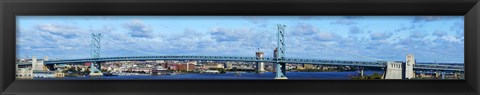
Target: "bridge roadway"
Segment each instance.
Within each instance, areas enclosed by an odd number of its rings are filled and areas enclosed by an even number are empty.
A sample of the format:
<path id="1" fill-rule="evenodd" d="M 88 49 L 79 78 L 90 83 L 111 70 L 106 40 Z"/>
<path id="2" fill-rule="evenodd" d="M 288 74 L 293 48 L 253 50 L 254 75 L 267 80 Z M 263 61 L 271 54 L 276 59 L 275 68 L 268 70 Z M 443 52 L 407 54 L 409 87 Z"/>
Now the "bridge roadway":
<path id="1" fill-rule="evenodd" d="M 273 58 L 266 58 L 260 59 L 256 57 L 245 57 L 223 56 L 138 56 L 134 57 L 108 57 L 96 58 L 74 59 L 56 60 L 52 60 L 44 61 L 44 65 L 59 64 L 81 63 L 90 62 L 97 62 L 120 61 L 134 61 L 157 60 L 186 60 L 209 61 L 231 61 L 254 62 L 265 62 L 276 63 L 277 61 L 286 63 L 291 64 L 310 64 L 329 65 L 352 66 L 375 67 L 386 67 L 386 61 L 356 61 L 336 60 L 332 60 L 310 59 L 287 58 L 277 60 Z M 464 71 L 464 65 L 451 65 L 429 64 L 416 64 L 414 69 L 429 70 L 455 71 Z M 21 65 L 29 65 L 27 64 L 18 64 Z"/>

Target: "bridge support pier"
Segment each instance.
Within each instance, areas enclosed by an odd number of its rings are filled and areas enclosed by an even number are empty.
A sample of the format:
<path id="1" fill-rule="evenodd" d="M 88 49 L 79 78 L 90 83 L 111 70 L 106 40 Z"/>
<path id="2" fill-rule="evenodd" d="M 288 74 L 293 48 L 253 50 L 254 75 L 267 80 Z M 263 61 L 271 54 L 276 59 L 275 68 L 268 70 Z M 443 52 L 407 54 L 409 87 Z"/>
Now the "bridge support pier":
<path id="1" fill-rule="evenodd" d="M 265 71 L 264 66 L 264 62 L 256 62 L 256 71 L 259 72 L 264 72 Z M 264 54 L 263 52 L 256 52 L 257 61 L 258 60 L 263 60 Z"/>
<path id="2" fill-rule="evenodd" d="M 101 64 L 97 62 L 96 62 L 94 66 L 99 70 L 101 70 Z"/>
<path id="3" fill-rule="evenodd" d="M 265 72 L 264 65 L 264 63 L 262 62 L 257 62 L 256 65 L 257 66 L 256 69 L 257 72 Z"/>
<path id="4" fill-rule="evenodd" d="M 96 62 L 91 62 L 90 69 L 90 74 L 88 75 L 93 76 L 101 76 L 104 74 L 99 70 L 100 69 L 96 67 L 98 66 L 99 68 L 100 64 Z M 95 66 L 96 64 L 97 66 Z"/>
<path id="5" fill-rule="evenodd" d="M 286 63 L 276 63 L 276 75 L 275 79 L 288 79 L 286 76 Z"/>

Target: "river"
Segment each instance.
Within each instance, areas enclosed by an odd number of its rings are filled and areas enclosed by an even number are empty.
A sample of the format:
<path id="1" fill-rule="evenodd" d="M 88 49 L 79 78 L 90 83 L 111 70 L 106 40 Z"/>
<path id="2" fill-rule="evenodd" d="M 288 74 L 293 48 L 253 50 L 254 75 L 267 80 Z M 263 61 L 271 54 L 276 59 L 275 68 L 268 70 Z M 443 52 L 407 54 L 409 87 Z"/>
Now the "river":
<path id="1" fill-rule="evenodd" d="M 275 73 L 271 72 L 255 73 L 250 73 L 246 72 L 242 73 L 227 72 L 222 74 L 197 74 L 199 73 L 190 74 L 165 75 L 154 76 L 148 75 L 123 76 L 112 76 L 90 77 L 74 77 L 54 78 L 34 78 L 34 80 L 93 80 L 148 80 L 271 80 L 275 78 Z M 351 76 L 357 75 L 359 72 L 287 72 L 286 76 L 292 80 L 349 80 Z M 365 71 L 363 75 L 370 75 L 376 73 L 382 74 L 384 71 Z"/>

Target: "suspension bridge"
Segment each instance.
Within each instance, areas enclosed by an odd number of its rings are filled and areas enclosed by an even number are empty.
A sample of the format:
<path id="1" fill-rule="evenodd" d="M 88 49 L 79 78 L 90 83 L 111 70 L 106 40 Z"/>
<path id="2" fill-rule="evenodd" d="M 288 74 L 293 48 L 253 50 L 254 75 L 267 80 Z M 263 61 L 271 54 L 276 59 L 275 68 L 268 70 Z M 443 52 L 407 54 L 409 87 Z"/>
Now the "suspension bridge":
<path id="1" fill-rule="evenodd" d="M 285 25 L 280 25 L 280 23 L 277 27 L 277 40 L 276 46 L 273 57 L 265 57 L 261 56 L 253 57 L 225 56 L 201 56 L 177 55 L 147 56 L 136 56 L 114 57 L 100 57 L 100 51 L 101 47 L 100 43 L 102 35 L 92 33 L 91 52 L 91 58 L 77 59 L 46 60 L 42 61 L 42 65 L 46 66 L 50 66 L 56 64 L 71 64 L 90 63 L 94 63 L 90 67 L 93 74 L 102 74 L 99 70 L 102 63 L 114 61 L 136 61 L 159 60 L 180 60 L 213 61 L 226 61 L 249 62 L 258 64 L 261 63 L 275 63 L 275 71 L 276 75 L 275 79 L 287 79 L 286 70 L 286 64 L 314 64 L 323 65 L 346 66 L 376 67 L 382 68 L 386 68 L 385 76 L 389 76 L 393 79 L 403 79 L 407 76 L 411 79 L 413 70 L 426 70 L 443 71 L 447 71 L 464 72 L 464 64 L 445 64 L 423 63 L 415 63 L 415 60 L 412 55 L 407 55 L 406 61 L 386 61 L 381 59 L 368 57 L 352 54 L 351 55 L 364 58 L 371 61 L 345 60 L 312 59 L 296 58 L 289 58 L 285 57 Z M 126 46 L 118 45 L 126 50 L 137 51 L 139 49 L 130 48 Z M 31 63 L 25 64 L 16 64 L 19 65 L 29 65 L 36 66 Z M 143 53 L 151 53 L 149 52 L 140 52 Z"/>

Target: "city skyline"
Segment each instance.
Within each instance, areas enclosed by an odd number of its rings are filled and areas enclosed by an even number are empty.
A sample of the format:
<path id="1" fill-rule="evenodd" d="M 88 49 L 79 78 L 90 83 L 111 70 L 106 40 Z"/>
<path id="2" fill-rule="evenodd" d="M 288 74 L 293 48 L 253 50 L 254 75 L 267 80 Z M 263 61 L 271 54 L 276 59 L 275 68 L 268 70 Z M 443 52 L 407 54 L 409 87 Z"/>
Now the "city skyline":
<path id="1" fill-rule="evenodd" d="M 41 57 L 46 56 L 53 58 L 69 59 L 90 57 L 90 51 L 91 33 L 103 33 L 101 57 L 126 56 L 165 55 L 200 55 L 233 56 L 255 56 L 257 49 L 264 52 L 266 57 L 271 57 L 276 43 L 276 24 L 286 24 L 286 57 L 324 59 L 358 60 L 373 59 L 395 60 L 404 61 L 406 54 L 415 54 L 417 61 L 422 62 L 464 63 L 464 25 L 463 16 L 17 16 L 17 58 L 24 58 L 28 55 Z"/>

